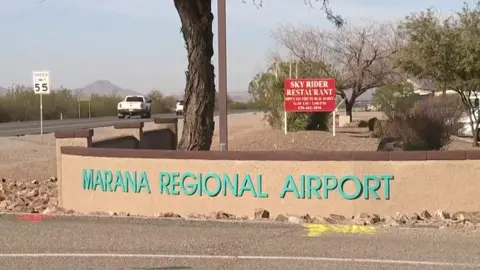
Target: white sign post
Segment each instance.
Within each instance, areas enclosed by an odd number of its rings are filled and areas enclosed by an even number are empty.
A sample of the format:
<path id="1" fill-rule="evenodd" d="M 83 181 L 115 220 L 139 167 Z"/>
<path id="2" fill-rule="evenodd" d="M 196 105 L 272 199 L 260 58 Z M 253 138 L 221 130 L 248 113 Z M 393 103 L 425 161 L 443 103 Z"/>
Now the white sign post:
<path id="1" fill-rule="evenodd" d="M 336 135 L 336 112 L 338 111 L 338 107 L 344 103 L 345 101 L 345 99 L 343 99 L 336 107 L 334 111 L 333 112 L 333 122 L 332 120 L 333 126 L 333 131 L 332 133 L 334 138 Z"/>
<path id="2" fill-rule="evenodd" d="M 43 141 L 43 95 L 50 94 L 51 90 L 50 71 L 46 70 L 37 70 L 39 71 L 34 71 L 32 72 L 33 78 L 33 85 L 34 93 L 39 95 L 40 97 L 40 129 L 42 143 Z"/>

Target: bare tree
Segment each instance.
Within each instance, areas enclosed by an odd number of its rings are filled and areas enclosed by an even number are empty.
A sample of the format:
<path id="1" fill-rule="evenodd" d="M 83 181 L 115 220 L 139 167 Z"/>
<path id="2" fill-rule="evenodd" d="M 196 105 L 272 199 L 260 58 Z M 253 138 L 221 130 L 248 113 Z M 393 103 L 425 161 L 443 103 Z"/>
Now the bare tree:
<path id="1" fill-rule="evenodd" d="M 334 64 L 339 70 L 343 80 L 344 88 L 339 90 L 339 93 L 345 100 L 346 111 L 352 121 L 352 112 L 353 106 L 357 98 L 368 90 L 374 88 L 379 87 L 392 81 L 397 74 L 393 67 L 393 57 L 397 50 L 398 41 L 395 26 L 388 24 L 381 24 L 373 22 L 361 27 L 345 27 L 330 34 L 329 51 L 332 53 Z M 352 89 L 352 93 L 349 98 L 345 93 L 344 89 Z"/>
<path id="2" fill-rule="evenodd" d="M 326 61 L 327 51 L 327 35 L 329 34 L 321 29 L 306 25 L 295 26 L 290 24 L 283 24 L 273 31 L 272 32 L 272 36 L 280 46 L 287 50 L 292 55 L 300 60 L 305 62 L 310 61 Z"/>
<path id="3" fill-rule="evenodd" d="M 392 59 L 400 43 L 395 26 L 391 24 L 381 24 L 377 22 L 373 22 L 360 26 L 345 26 L 339 29 L 327 30 L 306 26 L 292 26 L 282 25 L 272 33 L 278 43 L 301 61 L 321 61 L 326 63 L 325 68 L 322 72 L 336 78 L 338 83 L 336 91 L 345 101 L 346 110 L 351 120 L 353 106 L 357 98 L 368 90 L 391 82 L 398 74 L 394 68 Z M 348 97 L 345 90 L 351 90 L 352 94 Z"/>

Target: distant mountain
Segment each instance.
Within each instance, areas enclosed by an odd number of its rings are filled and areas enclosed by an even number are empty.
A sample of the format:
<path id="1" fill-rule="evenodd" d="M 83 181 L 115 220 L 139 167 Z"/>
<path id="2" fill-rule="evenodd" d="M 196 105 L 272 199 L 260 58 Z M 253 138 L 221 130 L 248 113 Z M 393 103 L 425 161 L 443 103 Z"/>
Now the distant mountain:
<path id="1" fill-rule="evenodd" d="M 88 96 L 92 94 L 103 95 L 112 95 L 114 94 L 119 96 L 134 95 L 141 95 L 140 93 L 130 89 L 125 89 L 118 86 L 112 83 L 108 80 L 98 80 L 81 88 L 75 89 L 73 91 L 84 96 Z"/>
<path id="2" fill-rule="evenodd" d="M 8 90 L 7 88 L 1 87 L 0 88 L 0 95 L 4 95 Z"/>

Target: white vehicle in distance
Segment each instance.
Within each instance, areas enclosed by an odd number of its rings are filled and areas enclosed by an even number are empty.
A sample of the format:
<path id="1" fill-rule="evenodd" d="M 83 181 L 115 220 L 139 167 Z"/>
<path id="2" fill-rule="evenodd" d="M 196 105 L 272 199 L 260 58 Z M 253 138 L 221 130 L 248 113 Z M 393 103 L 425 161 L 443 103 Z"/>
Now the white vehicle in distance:
<path id="1" fill-rule="evenodd" d="M 365 109 L 367 111 L 377 111 L 377 109 L 374 105 L 370 104 L 368 104 Z"/>
<path id="2" fill-rule="evenodd" d="M 117 110 L 118 118 L 121 119 L 125 118 L 126 116 L 130 117 L 139 115 L 143 118 L 151 118 L 151 101 L 147 97 L 141 96 L 130 95 L 126 96 L 124 100 L 118 103 Z"/>
<path id="3" fill-rule="evenodd" d="M 184 101 L 182 100 L 177 100 L 176 107 L 175 112 L 176 110 L 176 115 L 179 116 L 183 115 L 184 103 Z"/>
<path id="4" fill-rule="evenodd" d="M 457 130 L 457 135 L 461 136 L 462 137 L 474 137 L 474 131 L 472 128 L 470 116 L 467 114 L 465 114 L 459 121 L 460 127 L 458 131 Z M 477 116 L 478 118 L 480 115 L 480 110 L 478 110 L 475 112 Z M 473 115 L 471 115 L 472 120 L 475 121 L 475 116 Z M 475 122 L 474 121 L 473 126 L 475 126 Z"/>

